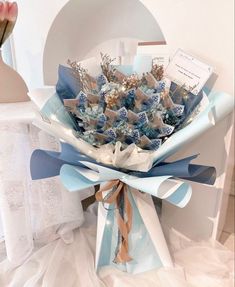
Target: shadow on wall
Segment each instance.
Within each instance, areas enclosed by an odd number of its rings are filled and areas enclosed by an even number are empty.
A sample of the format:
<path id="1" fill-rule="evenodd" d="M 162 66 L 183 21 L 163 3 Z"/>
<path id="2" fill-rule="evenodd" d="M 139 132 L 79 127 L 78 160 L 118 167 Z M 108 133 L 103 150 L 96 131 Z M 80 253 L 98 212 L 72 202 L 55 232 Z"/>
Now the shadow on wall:
<path id="1" fill-rule="evenodd" d="M 147 8 L 142 3 L 137 0 L 82 0 L 71 0 L 64 7 L 57 16 L 53 23 L 48 35 L 44 52 L 43 66 L 44 72 L 44 82 L 48 85 L 56 84 L 58 64 L 66 64 L 68 58 L 75 60 L 80 60 L 85 59 L 87 55 L 97 54 L 96 46 L 100 47 L 101 44 L 113 40 L 113 47 L 116 41 L 124 38 L 136 45 L 137 41 L 165 41 L 164 37 L 158 24 L 153 16 Z"/>

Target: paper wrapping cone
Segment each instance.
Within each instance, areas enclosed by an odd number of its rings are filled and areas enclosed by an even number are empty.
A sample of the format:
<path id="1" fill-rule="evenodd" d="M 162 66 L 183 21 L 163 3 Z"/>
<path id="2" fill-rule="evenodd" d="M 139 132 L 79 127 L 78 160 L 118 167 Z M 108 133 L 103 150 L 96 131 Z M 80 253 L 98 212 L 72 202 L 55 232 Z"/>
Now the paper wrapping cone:
<path id="1" fill-rule="evenodd" d="M 129 254 L 133 260 L 124 264 L 115 264 L 113 261 L 115 257 L 115 251 L 117 243 L 117 225 L 116 220 L 114 207 L 109 206 L 107 211 L 101 202 L 99 205 L 98 214 L 97 236 L 96 253 L 96 269 L 98 270 L 104 266 L 114 266 L 121 270 L 129 273 L 136 274 L 151 270 L 152 269 L 164 267 L 173 267 L 173 263 L 166 243 L 158 217 L 151 196 L 147 194 L 142 194 L 132 189 L 130 194 L 129 192 L 129 197 L 132 205 L 133 213 L 133 224 L 132 229 L 129 235 L 129 245 L 130 243 Z"/>

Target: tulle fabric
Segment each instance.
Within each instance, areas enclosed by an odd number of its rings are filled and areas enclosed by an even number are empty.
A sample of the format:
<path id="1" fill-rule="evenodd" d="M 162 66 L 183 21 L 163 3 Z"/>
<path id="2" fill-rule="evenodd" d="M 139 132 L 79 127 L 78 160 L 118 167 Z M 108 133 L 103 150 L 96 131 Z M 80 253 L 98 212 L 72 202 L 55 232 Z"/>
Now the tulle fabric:
<path id="1" fill-rule="evenodd" d="M 218 243 L 214 242 L 205 242 L 195 243 L 184 240 L 172 231 L 170 231 L 170 245 L 175 263 L 175 268 L 170 269 L 164 268 L 143 273 L 136 275 L 127 274 L 110 267 L 103 267 L 97 276 L 94 266 L 96 227 L 97 216 L 91 211 L 85 213 L 85 222 L 82 227 L 75 230 L 72 244 L 65 243 L 63 239 L 58 239 L 46 245 L 36 249 L 32 255 L 18 268 L 11 268 L 11 264 L 7 260 L 3 260 L 0 264 L 0 286 L 19 287 L 108 287 L 233 287 L 233 268 L 234 260 L 233 253 Z"/>
<path id="2" fill-rule="evenodd" d="M 73 230 L 82 225 L 84 218 L 81 200 L 94 193 L 94 189 L 88 189 L 81 193 L 70 193 L 63 187 L 58 178 L 52 178 L 40 181 L 31 182 L 29 170 L 31 153 L 36 148 L 43 148 L 51 150 L 59 150 L 59 145 L 57 141 L 43 132 L 32 126 L 24 123 L 8 122 L 1 121 L 0 126 L 0 242 L 4 240 L 8 259 L 12 265 L 17 266 L 21 264 L 30 255 L 34 248 L 35 243 L 45 244 L 61 237 L 64 241 L 69 242 L 73 240 Z"/>

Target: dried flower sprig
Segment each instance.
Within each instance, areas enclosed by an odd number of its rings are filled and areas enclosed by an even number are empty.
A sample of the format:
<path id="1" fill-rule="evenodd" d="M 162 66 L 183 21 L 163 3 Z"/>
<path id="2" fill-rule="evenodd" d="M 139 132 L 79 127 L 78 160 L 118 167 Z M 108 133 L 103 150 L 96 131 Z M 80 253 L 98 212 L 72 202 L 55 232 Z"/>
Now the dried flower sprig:
<path id="1" fill-rule="evenodd" d="M 132 89 L 135 88 L 135 89 L 139 87 L 141 83 L 141 81 L 138 76 L 137 74 L 133 74 L 129 76 L 124 78 L 122 84 L 126 90 Z"/>
<path id="2" fill-rule="evenodd" d="M 108 108 L 112 109 L 114 105 L 115 106 L 120 100 L 120 94 L 117 90 L 113 90 L 115 91 L 112 91 L 112 93 L 107 94 L 105 98 L 105 101 L 107 105 L 107 109 Z"/>
<path id="3" fill-rule="evenodd" d="M 114 81 L 115 77 L 115 70 L 116 70 L 112 64 L 115 60 L 116 59 L 112 59 L 109 55 L 101 53 L 100 52 L 101 58 L 101 68 L 104 75 L 105 75 L 109 82 Z"/>
<path id="4" fill-rule="evenodd" d="M 11 34 L 13 30 L 17 19 L 18 13 L 18 7 L 16 2 L 11 3 L 9 2 L 4 2 L 0 1 L 0 49 L 4 43 Z"/>
<path id="5" fill-rule="evenodd" d="M 96 89 L 96 80 L 91 77 L 88 73 L 87 70 L 82 67 L 81 64 L 75 61 L 68 60 L 67 62 L 70 67 L 71 67 L 74 73 L 74 74 L 78 80 L 81 88 L 84 92 L 91 92 Z"/>
<path id="6" fill-rule="evenodd" d="M 161 81 L 163 79 L 164 75 L 164 69 L 162 65 L 153 64 L 152 67 L 152 68 L 151 72 L 153 76 L 154 76 L 157 81 Z"/>

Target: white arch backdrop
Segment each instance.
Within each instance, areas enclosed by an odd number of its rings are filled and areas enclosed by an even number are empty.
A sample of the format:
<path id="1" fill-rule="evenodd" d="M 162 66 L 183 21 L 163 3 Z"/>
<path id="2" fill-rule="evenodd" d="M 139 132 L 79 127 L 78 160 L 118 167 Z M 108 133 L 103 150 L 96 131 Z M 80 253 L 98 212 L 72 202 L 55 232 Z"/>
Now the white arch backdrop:
<path id="1" fill-rule="evenodd" d="M 215 89 L 225 91 L 233 95 L 233 82 L 234 74 L 233 69 L 234 55 L 233 51 L 234 47 L 234 25 L 233 21 L 234 1 L 230 0 L 223 1 L 215 0 L 167 0 L 163 1 L 159 0 L 140 0 L 149 10 L 158 22 L 169 45 L 172 54 L 176 48 L 180 47 L 200 57 L 215 67 L 215 72 L 220 75 L 215 84 Z M 65 0 L 50 1 L 44 0 L 39 1 L 33 0 L 29 1 L 23 0 L 18 0 L 20 8 L 19 19 L 15 31 L 14 36 L 16 51 L 16 58 L 17 68 L 30 88 L 42 85 L 43 83 L 42 73 L 43 53 L 48 33 L 53 22 L 59 12 L 69 1 Z"/>
<path id="2" fill-rule="evenodd" d="M 49 31 L 44 51 L 44 75 L 45 83 L 54 84 L 57 78 L 58 63 L 65 64 L 68 58 L 78 60 L 82 60 L 91 56 L 99 56 L 100 51 L 108 53 L 113 57 L 117 56 L 118 45 L 121 38 L 124 44 L 125 53 L 132 55 L 136 54 L 136 48 L 138 41 L 165 41 L 157 21 L 150 12 L 141 2 L 134 0 L 121 0 L 117 1 L 103 0 L 96 1 L 92 0 L 81 1 L 77 0 L 70 0 L 63 8 L 57 16 L 52 25 Z"/>

